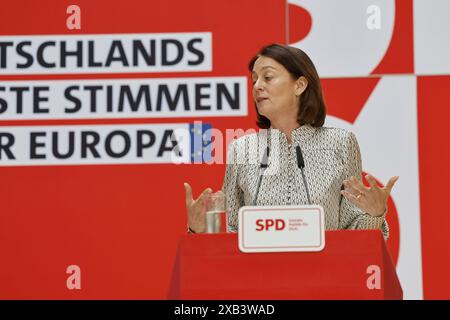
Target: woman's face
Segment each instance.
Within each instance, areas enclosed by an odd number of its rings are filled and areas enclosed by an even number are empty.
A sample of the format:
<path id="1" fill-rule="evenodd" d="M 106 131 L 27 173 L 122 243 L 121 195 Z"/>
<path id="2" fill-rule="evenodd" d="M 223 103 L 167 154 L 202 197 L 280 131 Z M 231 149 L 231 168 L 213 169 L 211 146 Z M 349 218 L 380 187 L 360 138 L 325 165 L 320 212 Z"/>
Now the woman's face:
<path id="1" fill-rule="evenodd" d="M 253 93 L 253 97 L 259 113 L 272 121 L 276 118 L 282 116 L 291 115 L 296 118 L 298 112 L 300 95 L 306 87 L 306 79 L 301 76 L 298 80 L 294 80 L 288 70 L 282 65 L 273 59 L 265 56 L 261 56 L 255 61 L 252 73 Z"/>

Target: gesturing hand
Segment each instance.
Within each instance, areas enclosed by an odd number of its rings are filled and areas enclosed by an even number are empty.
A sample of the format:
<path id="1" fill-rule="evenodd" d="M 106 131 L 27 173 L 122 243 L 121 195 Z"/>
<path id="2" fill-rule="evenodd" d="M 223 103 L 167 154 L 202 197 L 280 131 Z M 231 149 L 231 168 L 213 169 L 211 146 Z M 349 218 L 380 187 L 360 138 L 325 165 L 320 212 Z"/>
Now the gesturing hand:
<path id="1" fill-rule="evenodd" d="M 386 210 L 387 206 L 387 201 L 394 185 L 399 177 L 397 176 L 390 178 L 385 187 L 379 187 L 374 178 L 367 174 L 366 178 L 370 185 L 369 187 L 366 187 L 360 180 L 353 176 L 348 180 L 344 180 L 343 182 L 345 189 L 340 192 L 344 197 L 357 206 L 363 211 L 374 217 L 382 216 Z"/>
<path id="2" fill-rule="evenodd" d="M 212 189 L 208 188 L 204 190 L 195 201 L 192 197 L 192 188 L 188 183 L 184 183 L 186 202 L 187 216 L 188 224 L 191 229 L 197 233 L 201 233 L 205 231 L 206 227 L 206 208 L 205 201 L 207 197 L 212 191 Z"/>

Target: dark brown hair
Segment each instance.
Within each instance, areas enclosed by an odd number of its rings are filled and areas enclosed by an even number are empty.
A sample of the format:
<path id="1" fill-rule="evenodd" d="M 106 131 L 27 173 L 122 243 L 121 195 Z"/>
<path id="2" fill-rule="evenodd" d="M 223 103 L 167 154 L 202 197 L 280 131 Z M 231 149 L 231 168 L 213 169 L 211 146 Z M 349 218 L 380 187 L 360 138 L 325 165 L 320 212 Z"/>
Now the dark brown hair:
<path id="1" fill-rule="evenodd" d="M 314 127 L 320 127 L 324 124 L 326 113 L 326 107 L 324 102 L 320 80 L 314 64 L 305 52 L 295 47 L 278 44 L 271 44 L 261 49 L 258 54 L 251 59 L 248 67 L 251 73 L 257 59 L 262 56 L 273 59 L 285 67 L 295 81 L 302 76 L 307 79 L 308 83 L 307 87 L 300 97 L 300 102 L 299 111 L 297 116 L 297 120 L 300 125 L 308 124 Z M 258 127 L 265 129 L 269 128 L 271 124 L 268 118 L 259 114 L 256 108 L 257 116 L 257 123 Z"/>

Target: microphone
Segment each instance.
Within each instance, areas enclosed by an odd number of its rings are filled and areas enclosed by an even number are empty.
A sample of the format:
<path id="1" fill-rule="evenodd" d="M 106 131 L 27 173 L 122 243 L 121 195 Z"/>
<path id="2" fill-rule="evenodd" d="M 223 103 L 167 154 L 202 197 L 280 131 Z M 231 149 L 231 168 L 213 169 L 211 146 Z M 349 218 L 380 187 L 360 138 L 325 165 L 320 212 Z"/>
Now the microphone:
<path id="1" fill-rule="evenodd" d="M 256 191 L 255 196 L 253 201 L 253 205 L 256 205 L 257 199 L 258 199 L 259 191 L 261 184 L 263 175 L 268 166 L 268 159 L 270 150 L 268 146 L 267 145 L 266 151 L 263 155 L 260 165 L 260 173 Z"/>
<path id="2" fill-rule="evenodd" d="M 301 171 L 302 176 L 306 191 L 307 195 L 308 202 L 311 206 L 312 203 L 311 202 L 309 190 L 306 178 L 304 173 L 304 169 L 305 165 L 301 149 L 299 145 L 297 145 L 296 150 L 297 158 L 297 162 L 298 166 Z"/>

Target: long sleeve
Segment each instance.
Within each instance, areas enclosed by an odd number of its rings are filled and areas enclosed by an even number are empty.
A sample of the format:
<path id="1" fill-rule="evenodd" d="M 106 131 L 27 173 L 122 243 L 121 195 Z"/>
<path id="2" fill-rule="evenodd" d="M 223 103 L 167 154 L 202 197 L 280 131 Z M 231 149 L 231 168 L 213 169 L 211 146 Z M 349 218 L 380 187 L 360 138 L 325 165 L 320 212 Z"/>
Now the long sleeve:
<path id="1" fill-rule="evenodd" d="M 386 211 L 381 217 L 374 217 L 362 211 L 356 206 L 344 197 L 342 196 L 340 205 L 339 220 L 339 229 L 381 229 L 386 240 L 389 236 L 389 228 L 385 219 L 386 215 Z M 349 179 L 352 175 L 358 178 L 361 178 L 362 171 L 361 166 L 361 156 L 358 143 L 354 134 L 349 132 L 343 147 L 343 164 L 345 168 L 345 179 Z"/>
<path id="2" fill-rule="evenodd" d="M 237 232 L 238 224 L 238 212 L 241 207 L 244 206 L 244 197 L 243 192 L 239 185 L 238 178 L 239 170 L 239 165 L 237 160 L 236 147 L 236 140 L 234 140 L 228 145 L 227 160 L 226 169 L 222 189 L 222 191 L 225 195 L 226 201 L 226 205 L 228 216 L 228 222 L 227 231 L 232 232 Z"/>

